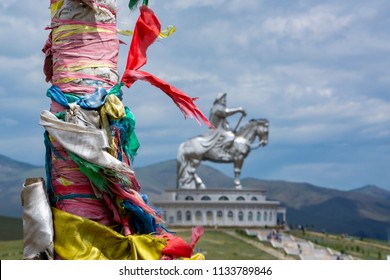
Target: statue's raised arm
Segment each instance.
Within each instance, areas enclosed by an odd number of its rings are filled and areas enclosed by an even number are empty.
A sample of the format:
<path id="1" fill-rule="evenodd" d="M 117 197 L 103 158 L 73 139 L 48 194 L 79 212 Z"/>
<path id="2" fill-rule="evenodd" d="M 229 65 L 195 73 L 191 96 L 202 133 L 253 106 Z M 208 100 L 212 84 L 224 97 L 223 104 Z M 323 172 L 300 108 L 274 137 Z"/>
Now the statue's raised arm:
<path id="1" fill-rule="evenodd" d="M 227 108 L 226 105 L 226 93 L 220 93 L 216 98 L 214 102 L 213 106 L 210 111 L 209 121 L 212 123 L 215 128 L 221 127 L 223 129 L 227 130 L 231 130 L 231 129 L 228 122 L 226 118 L 233 115 L 237 113 L 242 113 L 243 116 L 246 116 L 246 112 L 242 107 L 234 108 Z"/>

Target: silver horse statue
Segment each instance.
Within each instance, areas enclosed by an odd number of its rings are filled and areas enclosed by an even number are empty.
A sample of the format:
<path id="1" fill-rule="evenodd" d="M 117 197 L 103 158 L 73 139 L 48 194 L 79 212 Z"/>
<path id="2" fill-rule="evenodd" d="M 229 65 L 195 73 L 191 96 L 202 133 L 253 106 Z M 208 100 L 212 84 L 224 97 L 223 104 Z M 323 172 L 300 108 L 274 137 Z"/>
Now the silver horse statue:
<path id="1" fill-rule="evenodd" d="M 208 161 L 220 163 L 234 163 L 234 184 L 237 189 L 242 188 L 240 178 L 241 171 L 244 160 L 252 150 L 267 145 L 268 141 L 269 123 L 267 119 L 253 119 L 237 130 L 239 124 L 246 113 L 241 107 L 233 109 L 226 108 L 226 94 L 218 96 L 211 111 L 210 120 L 215 127 L 211 129 L 205 134 L 191 138 L 180 145 L 178 149 L 177 158 L 177 188 L 194 189 L 201 189 L 206 187 L 202 180 L 197 173 L 197 169 L 202 161 Z M 243 113 L 234 130 L 229 130 L 226 117 L 239 112 Z M 257 138 L 258 142 L 257 145 L 252 145 Z"/>

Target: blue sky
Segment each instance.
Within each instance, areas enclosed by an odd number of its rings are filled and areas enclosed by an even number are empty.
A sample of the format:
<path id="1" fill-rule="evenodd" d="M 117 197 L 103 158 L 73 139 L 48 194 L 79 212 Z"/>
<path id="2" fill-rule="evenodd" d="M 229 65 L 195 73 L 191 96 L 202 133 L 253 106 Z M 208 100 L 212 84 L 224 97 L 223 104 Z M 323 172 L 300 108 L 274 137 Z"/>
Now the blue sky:
<path id="1" fill-rule="evenodd" d="M 199 96 L 197 104 L 207 116 L 216 94 L 227 91 L 228 107 L 244 107 L 249 115 L 243 123 L 252 118 L 267 118 L 270 122 L 269 146 L 250 153 L 244 164 L 242 176 L 312 183 L 321 186 L 346 190 L 373 183 L 390 191 L 390 70 L 390 6 L 387 0 L 362 1 L 358 0 L 331 1 L 213 0 L 176 0 L 164 1 L 150 0 L 149 5 L 156 13 L 164 27 L 171 24 L 178 29 L 170 38 L 159 40 L 148 51 L 148 64 L 142 69 L 156 75 L 192 96 Z M 0 4 L 0 35 L 2 39 L 0 46 L 0 153 L 14 159 L 40 165 L 44 165 L 43 129 L 39 125 L 39 112 L 49 108 L 50 102 L 45 93 L 50 85 L 45 82 L 42 70 L 44 56 L 41 50 L 49 33 L 44 29 L 50 22 L 49 1 L 33 0 L 27 1 L 3 0 Z M 194 120 L 186 119 L 167 96 L 140 80 L 129 89 L 125 89 L 124 102 L 135 113 L 137 120 L 136 132 L 142 145 L 133 166 L 138 167 L 175 158 L 180 143 L 207 130 L 205 125 L 199 126 Z M 131 30 L 139 13 L 127 11 L 127 1 L 119 1 L 118 28 Z M 122 75 L 128 50 L 128 45 L 121 47 L 119 70 Z M 232 176 L 232 164 L 214 164 L 213 166 Z M 238 119 L 233 117 L 229 120 L 234 126 Z M 121 37 L 122 41 L 130 42 L 130 38 Z"/>

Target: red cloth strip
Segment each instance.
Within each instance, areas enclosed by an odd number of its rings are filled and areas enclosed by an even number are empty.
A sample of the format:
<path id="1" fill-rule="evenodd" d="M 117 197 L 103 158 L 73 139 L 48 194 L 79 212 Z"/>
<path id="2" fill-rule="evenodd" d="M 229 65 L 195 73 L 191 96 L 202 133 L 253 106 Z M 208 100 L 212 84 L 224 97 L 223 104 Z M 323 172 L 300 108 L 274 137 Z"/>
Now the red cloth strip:
<path id="1" fill-rule="evenodd" d="M 147 59 L 146 54 L 147 48 L 155 41 L 159 34 L 161 26 L 159 21 L 151 9 L 144 5 L 140 7 L 140 15 L 136 23 L 132 40 L 129 51 L 126 69 L 122 78 L 122 82 L 129 88 L 136 80 L 144 80 L 159 88 L 169 96 L 181 110 L 185 116 L 189 116 L 196 119 L 200 124 L 199 119 L 200 117 L 207 126 L 212 127 L 211 123 L 208 120 L 194 103 L 197 98 L 192 98 L 181 91 L 162 80 L 147 72 L 137 70 L 141 67 L 146 64 Z"/>

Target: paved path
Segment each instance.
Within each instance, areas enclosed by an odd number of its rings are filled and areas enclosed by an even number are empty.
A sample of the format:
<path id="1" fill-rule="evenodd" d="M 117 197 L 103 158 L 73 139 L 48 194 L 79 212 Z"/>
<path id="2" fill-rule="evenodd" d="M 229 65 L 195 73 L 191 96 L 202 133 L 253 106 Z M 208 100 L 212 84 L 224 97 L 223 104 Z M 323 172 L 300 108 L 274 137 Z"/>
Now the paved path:
<path id="1" fill-rule="evenodd" d="M 332 250 L 328 248 L 317 245 L 309 241 L 292 236 L 283 232 L 278 232 L 274 230 L 258 229 L 254 230 L 246 230 L 246 233 L 250 236 L 256 236 L 260 241 L 272 243 L 273 248 L 278 248 L 284 250 L 285 254 L 290 257 L 295 256 L 295 259 L 308 260 L 325 260 L 348 259 L 353 259 L 350 255 L 342 254 L 339 252 Z"/>

